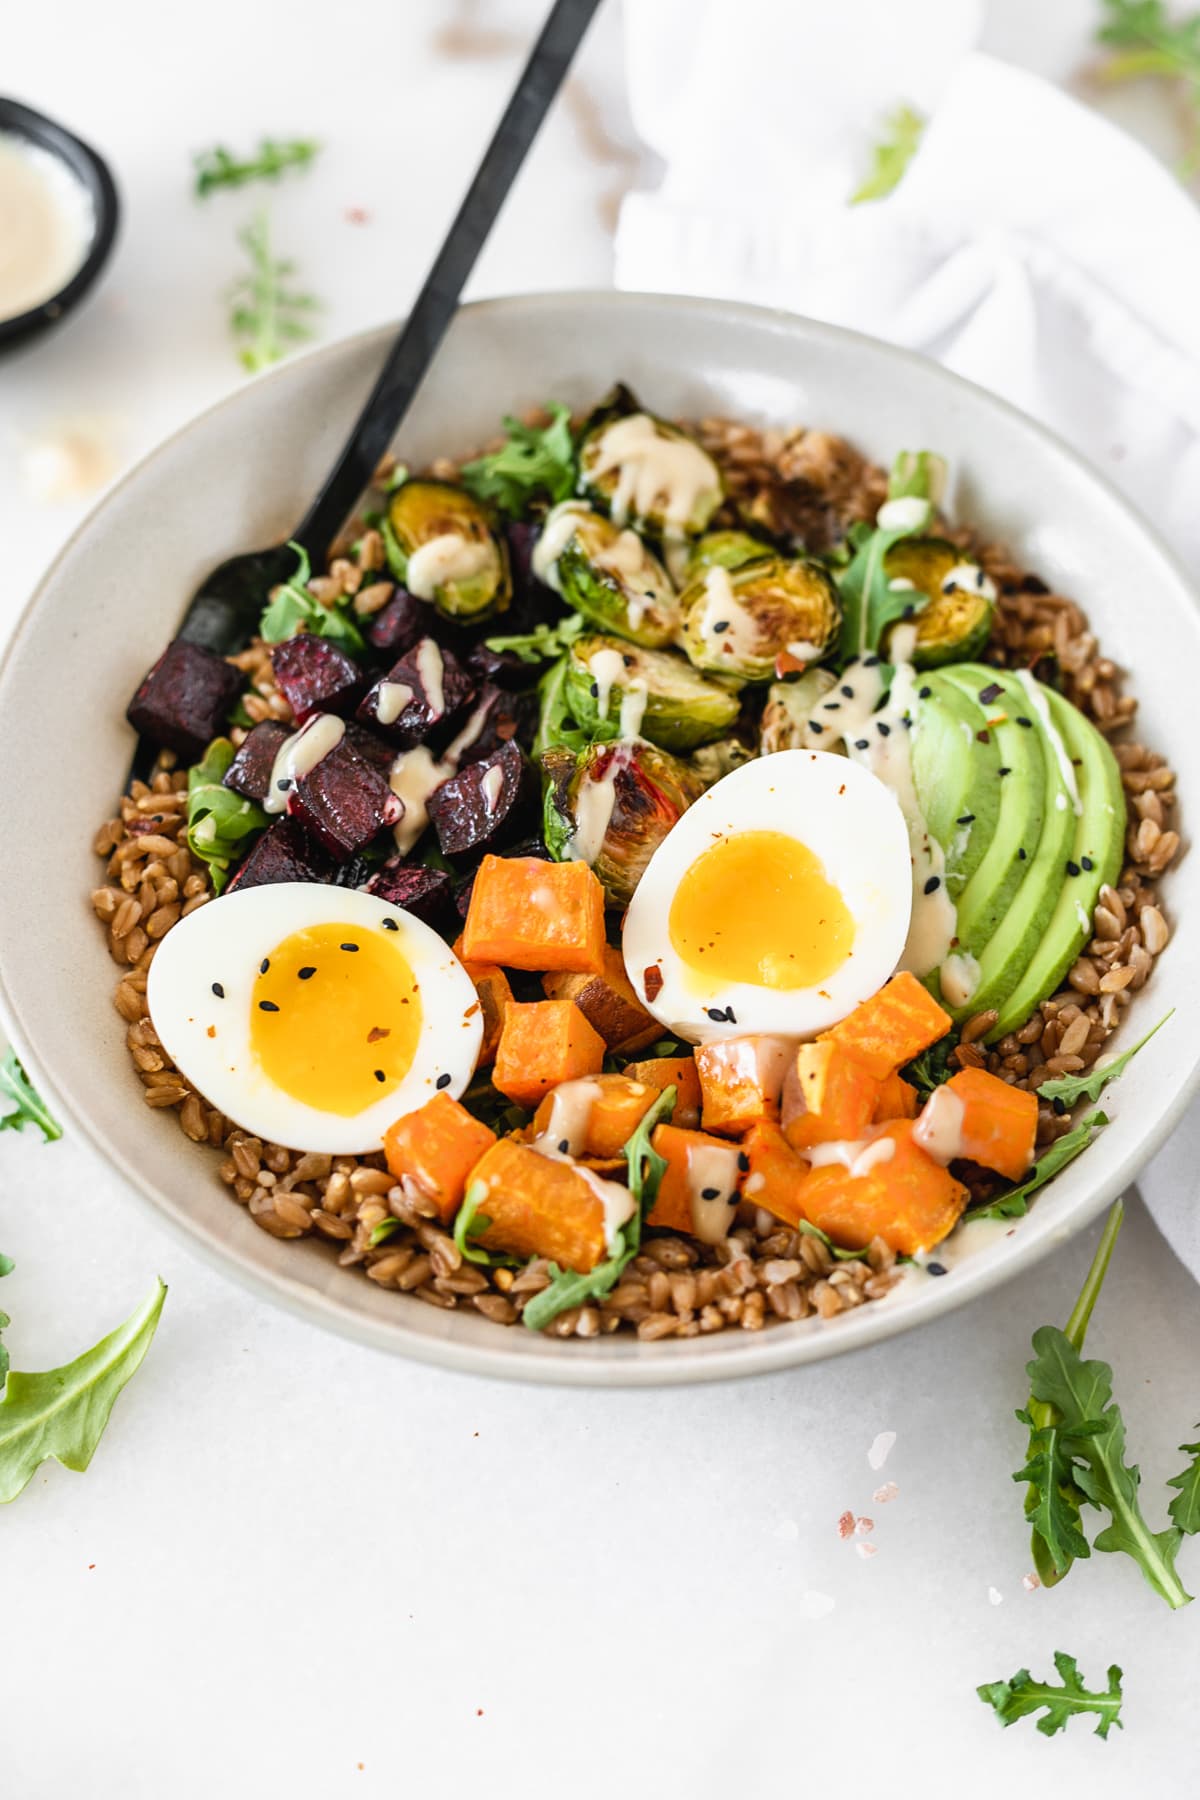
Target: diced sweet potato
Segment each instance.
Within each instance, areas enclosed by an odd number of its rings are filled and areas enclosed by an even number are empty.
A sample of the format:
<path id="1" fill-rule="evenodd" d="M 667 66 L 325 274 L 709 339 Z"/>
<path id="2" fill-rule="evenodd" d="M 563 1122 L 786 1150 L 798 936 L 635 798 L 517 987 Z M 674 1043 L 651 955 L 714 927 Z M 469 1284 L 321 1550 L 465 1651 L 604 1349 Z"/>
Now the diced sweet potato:
<path id="1" fill-rule="evenodd" d="M 512 989 L 504 972 L 497 965 L 468 962 L 463 956 L 461 934 L 453 949 L 476 988 L 483 1019 L 483 1039 L 475 1067 L 480 1068 L 491 1066 L 495 1060 L 507 1008 L 513 1003 Z"/>
<path id="2" fill-rule="evenodd" d="M 309 633 L 303 633 L 274 646 L 271 652 L 271 660 L 277 684 L 291 706 L 297 722 L 302 723 L 315 712 L 329 712 L 347 716 L 352 712 L 363 687 L 363 677 L 357 664 L 333 642 Z"/>
<path id="3" fill-rule="evenodd" d="M 608 1253 L 604 1203 L 584 1175 L 570 1163 L 551 1159 L 511 1138 L 502 1138 L 475 1164 L 470 1182 L 481 1182 L 487 1192 L 478 1209 L 490 1222 L 477 1238 L 487 1248 L 519 1257 L 541 1256 L 580 1273 L 590 1272 Z"/>
<path id="4" fill-rule="evenodd" d="M 621 1074 L 599 1074 L 550 1091 L 539 1104 L 532 1123 L 532 1136 L 549 1140 L 561 1153 L 607 1163 L 616 1160 L 646 1113 L 659 1097 L 658 1090 Z"/>
<path id="5" fill-rule="evenodd" d="M 651 1140 L 653 1148 L 668 1161 L 647 1224 L 687 1233 L 711 1244 L 727 1236 L 737 1210 L 739 1174 L 739 1152 L 737 1146 L 707 1134 L 664 1123 L 655 1128 Z"/>
<path id="6" fill-rule="evenodd" d="M 801 1045 L 795 1063 L 799 1102 L 804 1106 L 784 1124 L 785 1135 L 794 1150 L 803 1151 L 814 1143 L 860 1138 L 873 1118 L 879 1094 L 879 1083 L 832 1037 Z"/>
<path id="7" fill-rule="evenodd" d="M 701 1093 L 698 1073 L 693 1055 L 676 1057 L 657 1057 L 629 1063 L 623 1071 L 629 1078 L 647 1084 L 660 1093 L 673 1085 L 676 1089 L 676 1100 L 671 1122 L 678 1127 L 695 1128 L 700 1124 Z"/>
<path id="8" fill-rule="evenodd" d="M 493 1070 L 493 1085 L 509 1099 L 521 1107 L 532 1108 L 557 1084 L 601 1072 L 605 1051 L 604 1042 L 576 1006 L 566 1001 L 546 1001 L 527 1004 L 513 1003 L 507 1006 Z"/>
<path id="9" fill-rule="evenodd" d="M 878 1080 L 884 1080 L 950 1031 L 951 1018 L 912 973 L 901 972 L 824 1035 L 837 1041 Z"/>
<path id="10" fill-rule="evenodd" d="M 435 726 L 457 714 L 474 694 L 474 681 L 449 650 L 443 650 L 432 637 L 425 636 L 406 652 L 366 694 L 357 710 L 358 721 L 406 748 L 423 741 Z"/>
<path id="11" fill-rule="evenodd" d="M 372 647 L 396 659 L 411 648 L 425 633 L 429 620 L 429 608 L 404 589 L 397 589 L 393 596 L 372 620 L 367 635 Z"/>
<path id="12" fill-rule="evenodd" d="M 452 902 L 453 882 L 448 872 L 405 862 L 401 859 L 392 859 L 374 872 L 366 883 L 367 891 L 411 912 L 424 922 L 436 928 L 449 914 Z"/>
<path id="13" fill-rule="evenodd" d="M 797 1192 L 802 1214 L 828 1234 L 840 1246 L 853 1249 L 865 1245 L 879 1235 L 896 1253 L 911 1255 L 933 1248 L 954 1227 L 965 1205 L 968 1191 L 940 1164 L 934 1161 L 914 1139 L 915 1124 L 907 1119 L 887 1124 L 860 1153 L 852 1168 L 833 1163 L 811 1169 Z"/>
<path id="14" fill-rule="evenodd" d="M 694 1055 L 702 1093 L 702 1119 L 705 1130 L 727 1136 L 739 1136 L 764 1119 L 776 1120 L 785 1075 L 795 1053 L 791 1041 L 766 1035 L 722 1040 L 699 1047 Z"/>
<path id="15" fill-rule="evenodd" d="M 919 1108 L 919 1096 L 915 1087 L 898 1074 L 892 1074 L 879 1084 L 878 1095 L 872 1123 L 880 1123 L 899 1118 L 916 1119 Z"/>
<path id="16" fill-rule="evenodd" d="M 604 1039 L 610 1050 L 630 1054 L 649 1045 L 662 1036 L 662 1027 L 641 1005 L 628 979 L 620 952 L 605 945 L 603 974 L 583 974 L 558 970 L 547 973 L 543 979 L 543 988 L 548 998 L 573 1000 Z"/>
<path id="17" fill-rule="evenodd" d="M 805 1216 L 800 1201 L 800 1192 L 809 1166 L 792 1147 L 780 1127 L 771 1121 L 764 1121 L 751 1129 L 742 1141 L 744 1171 L 741 1190 L 744 1197 L 792 1226 Z"/>
<path id="18" fill-rule="evenodd" d="M 414 1181 L 426 1197 L 436 1203 L 442 1224 L 449 1224 L 461 1204 L 473 1168 L 497 1140 L 494 1133 L 447 1093 L 438 1093 L 417 1110 L 396 1120 L 384 1136 L 384 1149 L 389 1169 L 398 1181 L 406 1177 Z"/>
<path id="19" fill-rule="evenodd" d="M 915 1141 L 932 1157 L 942 1164 L 965 1158 L 1016 1182 L 1025 1176 L 1033 1162 L 1038 1118 L 1037 1095 L 1010 1085 L 984 1070 L 968 1067 L 955 1075 L 929 1097 L 915 1125 Z"/>
<path id="20" fill-rule="evenodd" d="M 515 741 L 501 744 L 487 759 L 468 764 L 441 784 L 428 799 L 428 813 L 436 829 L 441 850 L 447 855 L 463 855 L 511 836 L 528 824 L 539 794 L 539 783 L 526 756 Z"/>
<path id="21" fill-rule="evenodd" d="M 288 795 L 287 812 L 339 862 L 348 859 L 403 816 L 403 806 L 384 778 L 343 738 L 298 780 Z"/>
<path id="22" fill-rule="evenodd" d="M 244 679 L 241 673 L 217 654 L 182 639 L 174 639 L 144 677 L 129 704 L 126 715 L 133 728 L 154 743 L 174 750 L 189 763 L 199 760 L 212 739 L 222 734 Z"/>
<path id="23" fill-rule="evenodd" d="M 580 862 L 549 863 L 530 858 L 485 856 L 473 884 L 464 933 L 464 954 L 469 961 L 497 962 L 500 966 L 539 971 L 558 969 L 601 974 L 605 968 L 604 890 L 587 864 Z"/>
<path id="24" fill-rule="evenodd" d="M 289 728 L 275 721 L 265 721 L 254 726 L 238 749 L 224 777 L 223 785 L 244 797 L 260 804 L 267 798 L 275 761 L 280 749 L 291 734 Z"/>
<path id="25" fill-rule="evenodd" d="M 308 840 L 298 825 L 290 819 L 281 819 L 262 834 L 229 881 L 226 892 L 274 883 L 297 882 L 330 883 L 334 874 L 328 857 Z"/>

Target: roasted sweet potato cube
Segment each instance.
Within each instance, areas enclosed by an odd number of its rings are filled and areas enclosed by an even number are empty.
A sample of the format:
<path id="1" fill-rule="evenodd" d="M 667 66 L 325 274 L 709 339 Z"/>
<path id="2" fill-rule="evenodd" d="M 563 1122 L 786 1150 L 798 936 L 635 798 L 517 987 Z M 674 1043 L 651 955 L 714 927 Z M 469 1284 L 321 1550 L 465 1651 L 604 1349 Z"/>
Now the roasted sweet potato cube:
<path id="1" fill-rule="evenodd" d="M 591 869 L 583 862 L 550 863 L 531 858 L 487 855 L 474 879 L 464 933 L 464 954 L 468 961 L 496 962 L 499 966 L 538 971 L 564 970 L 602 974 L 605 964 L 604 893 Z"/>
<path id="2" fill-rule="evenodd" d="M 702 1093 L 702 1119 L 705 1130 L 727 1136 L 739 1136 L 764 1119 L 778 1119 L 780 1094 L 794 1050 L 791 1041 L 770 1036 L 750 1036 L 742 1038 L 724 1039 L 699 1047 L 694 1055 Z"/>
<path id="3" fill-rule="evenodd" d="M 349 716 L 363 689 L 363 677 L 356 663 L 333 642 L 309 633 L 302 633 L 272 647 L 271 660 L 277 684 L 289 703 L 297 721 L 301 723 L 317 711 Z"/>
<path id="4" fill-rule="evenodd" d="M 432 637 L 425 636 L 398 659 L 382 678 L 374 683 L 360 703 L 357 715 L 359 722 L 385 736 L 398 745 L 411 747 L 424 740 L 435 726 L 453 717 L 473 697 L 474 682 L 450 650 L 443 650 Z"/>
<path id="5" fill-rule="evenodd" d="M 426 923 L 436 927 L 449 916 L 452 904 L 453 886 L 452 878 L 448 872 L 405 862 L 401 859 L 392 859 L 373 873 L 365 885 L 368 891 L 412 913 Z"/>
<path id="6" fill-rule="evenodd" d="M 448 1225 L 460 1207 L 473 1168 L 497 1141 L 494 1133 L 447 1093 L 437 1093 L 420 1108 L 396 1121 L 384 1135 L 384 1149 L 389 1169 L 399 1182 L 407 1176 L 438 1208 L 438 1217 Z"/>
<path id="7" fill-rule="evenodd" d="M 912 973 L 902 972 L 892 977 L 877 993 L 859 1005 L 824 1036 L 834 1039 L 879 1081 L 892 1074 L 950 1031 L 952 1020 Z"/>
<path id="8" fill-rule="evenodd" d="M 656 1041 L 662 1034 L 662 1027 L 641 1005 L 628 979 L 620 952 L 606 944 L 604 952 L 604 968 L 602 974 L 585 974 L 562 971 L 546 973 L 542 986 L 548 998 L 572 1000 L 586 1016 L 612 1051 L 630 1054 Z"/>
<path id="9" fill-rule="evenodd" d="M 135 730 L 157 744 L 174 750 L 189 763 L 199 760 L 212 739 L 224 734 L 229 714 L 244 681 L 241 673 L 217 654 L 182 639 L 174 639 L 146 675 L 128 705 L 126 717 Z"/>
<path id="10" fill-rule="evenodd" d="M 403 807 L 382 776 L 343 738 L 298 780 L 288 796 L 288 813 L 336 859 L 344 862 L 403 816 Z"/>
<path id="11" fill-rule="evenodd" d="M 1015 1181 L 1023 1179 L 1033 1162 L 1038 1118 L 1037 1094 L 1014 1087 L 984 1070 L 968 1067 L 937 1088 L 925 1103 L 914 1129 L 915 1142 L 929 1155 L 944 1165 L 963 1158 Z"/>
<path id="12" fill-rule="evenodd" d="M 899 1118 L 916 1119 L 919 1108 L 919 1097 L 915 1087 L 897 1073 L 884 1079 L 879 1085 L 878 1096 L 872 1122 L 880 1123 Z"/>
<path id="13" fill-rule="evenodd" d="M 664 1123 L 655 1127 L 651 1140 L 653 1148 L 668 1161 L 647 1224 L 687 1233 L 711 1244 L 728 1236 L 738 1205 L 739 1153 L 737 1146 L 707 1134 Z"/>
<path id="14" fill-rule="evenodd" d="M 932 1160 L 915 1140 L 913 1121 L 899 1120 L 887 1124 L 858 1152 L 850 1168 L 835 1162 L 811 1169 L 797 1191 L 801 1213 L 843 1248 L 862 1248 L 878 1235 L 898 1254 L 915 1255 L 939 1243 L 958 1221 L 967 1200 L 967 1190 L 940 1164 Z"/>
<path id="15" fill-rule="evenodd" d="M 482 1013 L 483 1025 L 483 1037 L 476 1068 L 489 1067 L 494 1063 L 507 1008 L 513 1003 L 512 989 L 504 972 L 497 965 L 468 962 L 462 956 L 462 940 L 461 935 L 452 947 L 475 986 Z"/>
<path id="16" fill-rule="evenodd" d="M 527 823 L 536 805 L 540 785 L 530 763 L 515 741 L 500 745 L 486 760 L 470 763 L 444 781 L 428 799 L 428 812 L 437 832 L 440 848 L 448 856 L 463 855 L 511 836 Z"/>
<path id="17" fill-rule="evenodd" d="M 600 1073 L 605 1055 L 605 1044 L 576 1006 L 567 1001 L 548 1001 L 507 1005 L 492 1077 L 495 1088 L 517 1105 L 533 1109 L 549 1091 L 560 1083 Z"/>
<path id="18" fill-rule="evenodd" d="M 587 1274 L 608 1254 L 605 1203 L 583 1174 L 570 1163 L 554 1160 L 511 1138 L 503 1138 L 473 1167 L 470 1184 L 482 1183 L 485 1193 L 478 1210 L 489 1222 L 477 1239 L 487 1248 L 522 1258 L 543 1256 L 563 1267 Z"/>
<path id="19" fill-rule="evenodd" d="M 627 1064 L 624 1073 L 631 1079 L 647 1084 L 660 1093 L 673 1085 L 676 1090 L 676 1099 L 671 1124 L 687 1128 L 695 1128 L 700 1124 L 701 1104 L 701 1090 L 694 1057 L 689 1056 L 649 1058 Z"/>
<path id="20" fill-rule="evenodd" d="M 860 1138 L 873 1119 L 881 1085 L 835 1039 L 826 1038 L 800 1046 L 795 1063 L 795 1089 L 785 1082 L 784 1103 L 788 1116 L 784 1122 L 785 1135 L 794 1149 L 801 1151 L 816 1143 Z M 795 1105 L 789 1104 L 795 1092 Z"/>
<path id="21" fill-rule="evenodd" d="M 545 1139 L 562 1154 L 591 1159 L 602 1165 L 620 1159 L 623 1149 L 648 1110 L 660 1098 L 657 1090 L 625 1075 L 609 1073 L 563 1084 L 549 1092 L 539 1104 L 531 1127 L 532 1137 Z"/>
<path id="22" fill-rule="evenodd" d="M 742 1196 L 794 1227 L 805 1215 L 800 1202 L 800 1192 L 809 1166 L 789 1144 L 781 1128 L 772 1121 L 763 1121 L 752 1128 L 742 1141 L 743 1167 Z"/>
<path id="23" fill-rule="evenodd" d="M 231 877 L 226 892 L 263 885 L 286 882 L 330 883 L 333 873 L 328 857 L 308 840 L 298 825 L 290 819 L 281 819 L 262 834 Z"/>
<path id="24" fill-rule="evenodd" d="M 288 728 L 275 721 L 265 721 L 254 726 L 238 749 L 224 779 L 223 785 L 246 798 L 260 804 L 268 797 L 273 769 L 278 752 L 291 734 Z"/>
<path id="25" fill-rule="evenodd" d="M 405 590 L 397 589 L 393 596 L 372 620 L 367 633 L 371 647 L 396 659 L 411 648 L 425 633 L 429 620 L 429 608 Z"/>

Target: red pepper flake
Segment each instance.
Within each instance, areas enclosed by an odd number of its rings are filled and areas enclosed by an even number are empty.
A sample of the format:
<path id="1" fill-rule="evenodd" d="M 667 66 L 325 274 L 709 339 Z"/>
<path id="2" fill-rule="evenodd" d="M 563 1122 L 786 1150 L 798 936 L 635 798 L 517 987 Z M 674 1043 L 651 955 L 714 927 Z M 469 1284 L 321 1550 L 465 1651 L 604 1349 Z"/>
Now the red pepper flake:
<path id="1" fill-rule="evenodd" d="M 644 971 L 644 986 L 647 1000 L 652 1002 L 662 990 L 665 982 L 659 965 L 652 965 Z"/>
<path id="2" fill-rule="evenodd" d="M 95 1570 L 96 1566 L 95 1562 L 88 1565 L 88 1570 Z"/>
<path id="3" fill-rule="evenodd" d="M 484 1708 L 476 1708 L 476 1717 L 484 1717 Z"/>
<path id="4" fill-rule="evenodd" d="M 345 209 L 344 216 L 347 222 L 356 225 L 364 225 L 370 221 L 372 216 L 368 210 L 360 206 L 350 206 Z"/>
<path id="5" fill-rule="evenodd" d="M 789 650 L 785 649 L 778 654 L 775 660 L 775 674 L 779 680 L 790 674 L 803 672 L 808 666 L 804 660 L 797 657 Z"/>
<path id="6" fill-rule="evenodd" d="M 367 1038 L 367 1043 L 374 1043 L 386 1038 L 390 1035 L 390 1028 L 385 1028 L 376 1026 L 371 1028 Z"/>
<path id="7" fill-rule="evenodd" d="M 848 1539 L 853 1535 L 855 1527 L 855 1516 L 852 1511 L 846 1510 L 840 1516 L 837 1522 L 837 1534 L 840 1540 Z"/>

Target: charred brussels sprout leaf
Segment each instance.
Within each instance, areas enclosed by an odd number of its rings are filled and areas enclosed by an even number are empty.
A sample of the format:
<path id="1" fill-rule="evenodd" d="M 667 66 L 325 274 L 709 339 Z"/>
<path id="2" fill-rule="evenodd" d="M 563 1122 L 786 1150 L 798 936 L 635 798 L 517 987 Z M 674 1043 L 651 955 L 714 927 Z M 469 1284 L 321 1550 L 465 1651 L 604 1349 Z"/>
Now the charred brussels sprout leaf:
<path id="1" fill-rule="evenodd" d="M 884 570 L 891 591 L 900 598 L 911 589 L 915 611 L 916 641 L 911 660 L 917 668 L 926 669 L 977 658 L 989 639 L 995 590 L 981 568 L 944 539 L 928 538 L 902 538 L 885 553 Z M 897 627 L 893 624 L 883 635 L 882 646 L 885 652 Z"/>
<path id="2" fill-rule="evenodd" d="M 632 530 L 618 528 L 609 518 L 582 509 L 575 514 L 575 527 L 556 558 L 555 573 L 564 600 L 593 624 L 647 648 L 660 647 L 674 640 L 680 620 L 679 603 L 672 581 L 662 563 Z"/>
<path id="3" fill-rule="evenodd" d="M 730 737 L 702 746 L 696 750 L 688 760 L 688 767 L 703 788 L 708 788 L 738 767 L 754 759 L 755 752 L 737 738 Z"/>
<path id="4" fill-rule="evenodd" d="M 463 488 L 447 482 L 419 479 L 405 481 L 389 498 L 387 516 L 393 571 L 416 598 L 432 602 L 444 617 L 471 623 L 507 610 L 511 596 L 511 580 L 507 549 L 491 528 L 491 520 L 485 508 Z"/>
<path id="5" fill-rule="evenodd" d="M 703 784 L 685 764 L 647 742 L 594 744 L 569 761 L 567 752 L 550 753 L 541 759 L 547 782 L 545 821 L 546 844 L 554 857 L 588 861 L 603 885 L 609 905 L 627 906 L 653 852 L 702 790 Z"/>
<path id="6" fill-rule="evenodd" d="M 621 385 L 588 417 L 580 437 L 578 490 L 593 506 L 610 513 L 617 522 L 630 524 L 675 543 L 702 533 L 724 498 L 723 482 L 716 464 L 700 445 L 677 427 L 642 410 L 633 394 Z"/>
<path id="7" fill-rule="evenodd" d="M 760 748 L 763 755 L 809 745 L 808 725 L 820 703 L 836 684 L 836 676 L 826 668 L 812 668 L 793 681 L 772 683 L 760 726 Z"/>
<path id="8" fill-rule="evenodd" d="M 602 722 L 617 729 L 622 737 L 642 736 L 663 748 L 683 754 L 727 732 L 737 718 L 740 704 L 736 693 L 701 675 L 678 654 L 637 648 L 618 638 L 595 635 L 579 637 L 568 655 L 565 693 L 570 713 L 595 738 Z"/>
<path id="9" fill-rule="evenodd" d="M 684 613 L 683 648 L 698 669 L 749 682 L 768 682 L 776 672 L 777 659 L 787 656 L 795 662 L 814 663 L 826 655 L 837 639 L 842 620 L 836 587 L 828 572 L 813 560 L 772 556 L 733 570 L 713 565 L 685 589 L 680 602 Z"/>
<path id="10" fill-rule="evenodd" d="M 686 568 L 686 579 L 689 583 L 710 567 L 717 566 L 733 569 L 741 567 L 750 562 L 776 554 L 774 545 L 747 532 L 734 529 L 727 529 L 706 533 L 692 546 Z"/>

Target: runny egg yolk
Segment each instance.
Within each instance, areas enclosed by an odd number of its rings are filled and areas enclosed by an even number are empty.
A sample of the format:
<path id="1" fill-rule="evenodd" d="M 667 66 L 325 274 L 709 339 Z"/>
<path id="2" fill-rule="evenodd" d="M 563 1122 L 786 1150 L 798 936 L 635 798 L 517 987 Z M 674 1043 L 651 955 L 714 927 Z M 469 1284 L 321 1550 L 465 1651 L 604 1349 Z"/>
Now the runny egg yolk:
<path id="1" fill-rule="evenodd" d="M 418 983 L 399 943 L 386 932 L 328 923 L 298 931 L 285 938 L 263 961 L 251 995 L 250 1048 L 267 1080 L 300 1103 L 344 1117 L 356 1116 L 401 1082 L 411 1067 L 420 1033 L 422 1014 Z"/>
<path id="2" fill-rule="evenodd" d="M 812 987 L 833 973 L 852 952 L 855 923 L 839 891 L 828 880 L 821 862 L 801 840 L 776 831 L 745 831 L 720 840 L 694 860 L 679 882 L 669 913 L 669 940 L 682 961 L 708 990 L 726 984 L 747 984 L 785 990 Z"/>

